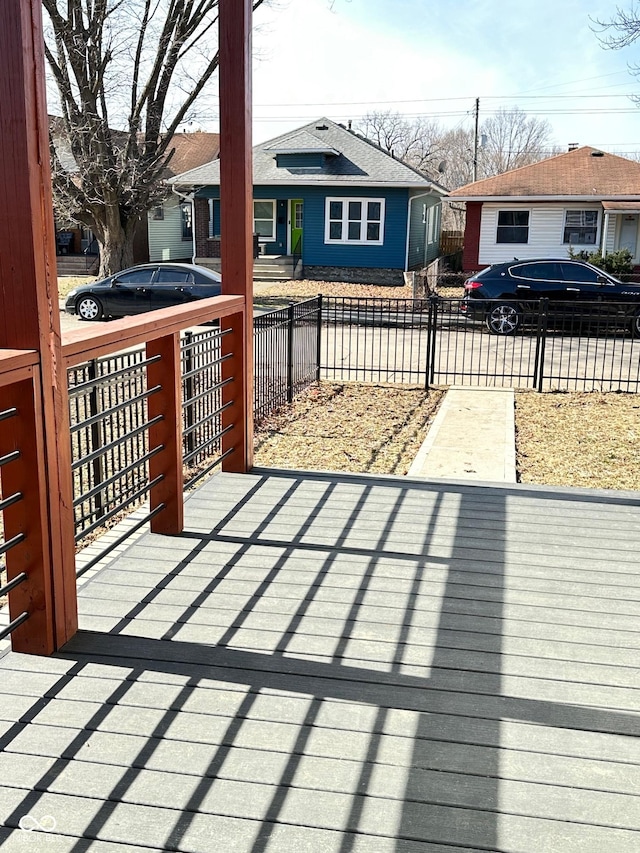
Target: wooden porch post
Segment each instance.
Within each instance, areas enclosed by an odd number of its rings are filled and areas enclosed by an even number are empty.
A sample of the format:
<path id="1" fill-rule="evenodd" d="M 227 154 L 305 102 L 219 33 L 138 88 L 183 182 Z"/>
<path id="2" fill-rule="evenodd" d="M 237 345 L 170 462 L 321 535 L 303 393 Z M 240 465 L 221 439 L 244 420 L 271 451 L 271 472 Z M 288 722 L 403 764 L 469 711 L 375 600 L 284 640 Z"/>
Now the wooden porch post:
<path id="1" fill-rule="evenodd" d="M 245 316 L 235 315 L 229 319 L 233 333 L 222 338 L 223 354 L 233 354 L 224 365 L 223 375 L 236 380 L 223 389 L 223 402 L 233 401 L 233 405 L 223 413 L 223 427 L 234 426 L 223 437 L 223 452 L 235 449 L 223 461 L 224 471 L 247 472 L 253 465 L 253 192 L 251 138 L 251 28 L 252 0 L 219 0 L 220 68 L 219 72 L 221 195 L 221 251 L 222 293 L 245 296 Z"/>
<path id="2" fill-rule="evenodd" d="M 31 637 L 31 642 L 23 647 L 20 640 L 28 631 L 28 621 L 13 643 L 17 651 L 49 651 L 62 645 L 77 631 L 77 614 L 69 424 L 66 376 L 61 356 L 54 227 L 52 207 L 45 86 L 41 0 L 2 0 L 0 7 L 0 348 L 31 349 L 40 352 L 40 380 L 35 389 L 42 415 L 44 458 L 29 460 L 29 464 L 41 466 L 42 479 L 34 475 L 30 481 L 32 489 L 42 482 L 40 500 L 32 500 L 30 504 L 43 506 L 46 517 L 40 520 L 50 553 L 43 555 L 53 600 L 42 619 L 33 620 L 32 628 L 43 636 Z M 43 589 L 31 596 L 42 600 L 47 598 Z"/>

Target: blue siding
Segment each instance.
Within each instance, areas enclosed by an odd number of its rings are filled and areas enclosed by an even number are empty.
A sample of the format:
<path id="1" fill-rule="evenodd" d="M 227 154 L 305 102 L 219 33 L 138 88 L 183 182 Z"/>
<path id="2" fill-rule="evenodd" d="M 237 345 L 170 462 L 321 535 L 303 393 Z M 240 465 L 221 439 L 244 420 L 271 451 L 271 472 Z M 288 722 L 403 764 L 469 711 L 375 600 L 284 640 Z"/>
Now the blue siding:
<path id="1" fill-rule="evenodd" d="M 297 153 L 293 154 L 280 154 L 276 155 L 276 162 L 278 167 L 289 168 L 321 168 L 324 164 L 324 155 L 320 153 Z"/>
<path id="2" fill-rule="evenodd" d="M 303 242 L 303 264 L 314 266 L 333 266 L 398 269 L 404 270 L 406 257 L 408 189 L 399 188 L 372 188 L 327 186 L 255 186 L 253 196 L 257 199 L 276 199 L 276 242 L 267 244 L 266 248 L 267 254 L 281 254 L 287 252 L 287 203 L 289 199 L 302 199 L 304 203 Z M 326 197 L 341 198 L 352 198 L 356 197 L 385 199 L 384 245 L 369 245 L 325 244 L 325 201 Z M 219 186 L 209 186 L 198 191 L 198 197 L 219 198 Z"/>

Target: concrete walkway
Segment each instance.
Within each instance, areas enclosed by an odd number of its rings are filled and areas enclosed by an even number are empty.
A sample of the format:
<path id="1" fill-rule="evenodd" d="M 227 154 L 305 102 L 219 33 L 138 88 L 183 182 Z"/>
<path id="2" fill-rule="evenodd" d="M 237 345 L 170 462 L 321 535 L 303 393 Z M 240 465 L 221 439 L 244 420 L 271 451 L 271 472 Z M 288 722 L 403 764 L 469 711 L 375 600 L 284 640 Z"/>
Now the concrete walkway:
<path id="1" fill-rule="evenodd" d="M 516 482 L 515 448 L 514 389 L 490 388 L 473 388 L 452 386 L 448 391 L 425 440 L 408 472 L 409 476 L 512 483 Z"/>

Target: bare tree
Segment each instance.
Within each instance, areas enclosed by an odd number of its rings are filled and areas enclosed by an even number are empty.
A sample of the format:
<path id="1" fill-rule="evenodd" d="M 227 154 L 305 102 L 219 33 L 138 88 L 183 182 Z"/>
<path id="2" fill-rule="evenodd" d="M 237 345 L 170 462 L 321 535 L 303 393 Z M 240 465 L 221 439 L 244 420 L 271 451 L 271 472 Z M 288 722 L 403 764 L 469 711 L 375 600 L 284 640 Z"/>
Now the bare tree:
<path id="1" fill-rule="evenodd" d="M 628 11 L 618 6 L 614 16 L 610 20 L 592 19 L 593 28 L 602 46 L 606 49 L 618 50 L 633 45 L 640 37 L 640 6 L 634 1 Z M 629 64 L 629 71 L 633 76 L 640 77 L 640 63 Z M 631 100 L 640 106 L 640 96 L 631 96 Z"/>
<path id="2" fill-rule="evenodd" d="M 395 111 L 371 112 L 365 116 L 362 123 L 362 132 L 366 137 L 397 158 L 425 172 L 431 172 L 439 155 L 439 141 L 443 131 L 437 122 L 423 118 L 408 120 Z"/>
<path id="3" fill-rule="evenodd" d="M 42 0 L 48 23 L 45 53 L 56 88 L 61 118 L 52 123 L 51 152 L 56 211 L 68 219 L 92 229 L 101 249 L 100 275 L 107 275 L 133 263 L 133 241 L 136 225 L 167 191 L 162 186 L 162 175 L 172 156 L 171 140 L 179 125 L 190 118 L 196 102 L 218 67 L 217 28 L 218 0 Z M 265 0 L 253 0 L 254 10 Z"/>
<path id="4" fill-rule="evenodd" d="M 551 143 L 552 129 L 548 121 L 528 116 L 521 109 L 516 107 L 509 109 L 501 109 L 482 123 L 481 130 L 482 145 L 479 158 L 479 175 L 485 178 L 536 162 L 555 153 L 559 153 L 559 149 L 553 147 Z"/>

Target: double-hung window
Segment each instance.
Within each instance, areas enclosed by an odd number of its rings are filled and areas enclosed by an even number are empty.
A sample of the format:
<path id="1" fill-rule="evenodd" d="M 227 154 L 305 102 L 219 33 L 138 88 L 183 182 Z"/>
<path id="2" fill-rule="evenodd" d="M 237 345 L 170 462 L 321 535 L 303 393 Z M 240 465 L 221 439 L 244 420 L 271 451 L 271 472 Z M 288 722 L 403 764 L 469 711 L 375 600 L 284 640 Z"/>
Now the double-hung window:
<path id="1" fill-rule="evenodd" d="M 563 244 L 584 245 L 596 245 L 598 222 L 598 210 L 567 210 L 565 213 L 565 222 Z"/>
<path id="2" fill-rule="evenodd" d="M 263 241 L 271 240 L 275 240 L 276 236 L 275 231 L 275 200 L 254 200 L 253 205 L 254 231 Z"/>
<path id="3" fill-rule="evenodd" d="M 182 239 L 184 241 L 191 241 L 193 238 L 192 213 L 193 212 L 191 204 L 187 202 L 180 204 L 181 217 Z"/>
<path id="4" fill-rule="evenodd" d="M 325 243 L 382 245 L 384 237 L 384 219 L 385 203 L 384 199 L 359 198 L 327 198 L 325 212 Z"/>
<path id="5" fill-rule="evenodd" d="M 529 233 L 529 210 L 503 210 L 498 212 L 498 218 L 496 238 L 496 243 L 501 244 L 524 244 L 528 243 Z"/>

